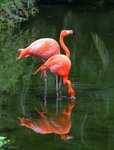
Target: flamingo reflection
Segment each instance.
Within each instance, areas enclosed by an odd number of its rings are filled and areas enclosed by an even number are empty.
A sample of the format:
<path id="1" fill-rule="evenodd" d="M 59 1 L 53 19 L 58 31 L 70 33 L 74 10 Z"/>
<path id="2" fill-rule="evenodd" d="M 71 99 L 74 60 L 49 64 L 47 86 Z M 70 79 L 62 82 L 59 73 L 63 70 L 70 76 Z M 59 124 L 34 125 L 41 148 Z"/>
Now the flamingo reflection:
<path id="1" fill-rule="evenodd" d="M 38 113 L 40 116 L 40 118 L 38 119 L 32 119 L 22 118 L 18 117 L 18 118 L 20 121 L 20 125 L 23 126 L 24 126 L 31 129 L 36 132 L 42 134 L 50 134 L 52 133 L 60 135 L 63 140 L 71 139 L 74 137 L 70 135 L 67 134 L 70 132 L 71 125 L 70 118 L 72 110 L 75 104 L 73 103 L 75 102 L 70 101 L 68 105 L 68 108 L 67 109 L 63 109 L 62 112 L 59 113 L 55 115 L 50 114 L 52 113 L 47 113 L 43 108 L 43 111 L 40 111 L 36 108 L 35 108 Z"/>

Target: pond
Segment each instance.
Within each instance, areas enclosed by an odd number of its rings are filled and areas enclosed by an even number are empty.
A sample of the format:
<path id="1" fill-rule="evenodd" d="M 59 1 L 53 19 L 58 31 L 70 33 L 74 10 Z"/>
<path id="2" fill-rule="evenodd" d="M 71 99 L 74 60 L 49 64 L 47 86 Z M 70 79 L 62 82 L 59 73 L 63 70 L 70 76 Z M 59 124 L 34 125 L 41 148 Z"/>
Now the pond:
<path id="1" fill-rule="evenodd" d="M 4 144 L 3 149 L 33 150 L 39 149 L 42 150 L 48 149 L 53 150 L 75 150 L 73 149 L 82 150 L 90 149 L 93 150 L 110 150 L 114 149 L 114 72 L 114 46 L 113 42 L 114 36 L 114 10 L 111 8 L 98 8 L 90 6 L 57 5 L 39 5 L 39 14 L 27 22 L 22 24 L 21 29 L 15 29 L 15 32 L 2 32 L 0 36 L 0 43 L 1 47 L 0 58 L 0 108 L 0 136 L 9 138 L 9 144 Z M 36 75 L 33 74 L 36 69 L 42 64 L 41 60 L 34 57 L 23 58 L 17 61 L 16 58 L 18 55 L 17 49 L 24 48 L 37 39 L 45 37 L 50 37 L 59 41 L 59 34 L 62 29 L 71 29 L 76 32 L 76 36 L 70 35 L 63 40 L 69 49 L 71 54 L 71 60 L 72 64 L 69 76 L 76 94 L 76 101 L 70 117 L 71 125 L 70 133 L 73 137 L 73 139 L 66 140 L 62 140 L 60 136 L 56 134 L 39 134 L 30 129 L 21 126 L 18 117 L 31 118 L 37 118 L 38 115 L 34 107 L 40 108 L 44 101 L 44 94 L 45 90 L 43 77 L 40 77 L 40 72 Z M 62 85 L 62 90 L 63 100 L 58 103 L 56 101 L 55 77 L 52 73 L 48 72 L 47 111 L 52 114 L 57 113 L 65 108 L 68 108 L 69 99 L 66 86 Z M 60 52 L 64 54 L 63 50 Z"/>

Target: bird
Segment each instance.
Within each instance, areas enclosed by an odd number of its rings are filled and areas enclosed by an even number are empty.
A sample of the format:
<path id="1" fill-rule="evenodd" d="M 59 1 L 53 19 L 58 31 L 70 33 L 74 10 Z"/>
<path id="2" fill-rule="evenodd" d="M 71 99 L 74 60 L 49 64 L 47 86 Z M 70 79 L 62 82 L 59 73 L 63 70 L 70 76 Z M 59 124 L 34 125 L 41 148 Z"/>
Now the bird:
<path id="1" fill-rule="evenodd" d="M 62 30 L 60 34 L 59 42 L 60 40 L 60 45 L 59 44 L 55 39 L 49 38 L 42 38 L 37 40 L 32 43 L 27 47 L 23 49 L 18 49 L 19 55 L 16 59 L 17 60 L 22 58 L 23 57 L 27 57 L 31 55 L 35 56 L 39 58 L 44 62 L 45 62 L 51 57 L 55 55 L 60 54 L 60 46 L 61 44 L 62 49 L 65 51 L 65 55 L 68 57 L 70 57 L 70 52 L 66 45 L 65 44 L 63 38 L 71 34 L 72 35 L 73 35 L 76 33 L 72 30 Z M 46 72 L 44 72 L 45 88 L 45 93 L 44 100 L 47 95 L 47 77 Z M 61 86 L 61 81 L 60 79 L 60 83 L 58 86 L 58 75 L 57 77 L 56 75 L 56 85 L 57 97 L 60 97 L 58 96 L 60 92 L 59 88 L 60 88 L 59 86 L 60 84 Z"/>
<path id="2" fill-rule="evenodd" d="M 40 75 L 44 74 L 45 71 L 48 70 L 54 74 L 58 76 L 62 77 L 63 81 L 63 84 L 68 86 L 68 94 L 70 95 L 70 99 L 75 99 L 75 91 L 73 90 L 71 82 L 68 78 L 69 73 L 71 66 L 71 62 L 69 58 L 65 55 L 61 54 L 56 54 L 58 55 L 55 55 L 51 57 L 42 65 L 33 73 L 35 74 L 40 71 L 42 71 L 42 74 Z"/>
<path id="3" fill-rule="evenodd" d="M 50 134 L 52 133 L 60 135 L 63 140 L 73 139 L 72 138 L 74 137 L 70 135 L 67 134 L 70 132 L 71 126 L 70 118 L 72 111 L 73 107 L 74 109 L 75 103 L 70 101 L 68 104 L 68 109 L 65 109 L 65 108 L 60 112 L 57 114 L 56 115 L 48 112 L 48 113 L 44 111 L 40 111 L 36 108 L 35 108 L 37 112 L 40 116 L 40 118 L 33 119 L 31 118 L 32 119 L 17 117 L 19 119 L 21 127 L 22 126 L 24 126 L 31 129 L 36 132 L 42 134 Z"/>
<path id="4" fill-rule="evenodd" d="M 30 44 L 29 46 L 23 49 L 18 49 L 19 54 L 20 53 L 18 57 L 16 58 L 17 60 L 20 59 L 25 56 L 26 57 L 31 55 L 35 56 L 39 58 L 44 62 L 52 56 L 58 54 L 60 54 L 60 48 L 59 44 L 55 39 L 49 38 L 42 38 L 40 39 L 39 39 Z M 64 43 L 63 39 L 70 34 L 74 35 L 76 33 L 72 30 L 62 30 L 60 34 L 60 44 L 63 49 L 65 52 L 66 56 L 70 57 L 70 53 L 68 48 L 67 47 Z"/>

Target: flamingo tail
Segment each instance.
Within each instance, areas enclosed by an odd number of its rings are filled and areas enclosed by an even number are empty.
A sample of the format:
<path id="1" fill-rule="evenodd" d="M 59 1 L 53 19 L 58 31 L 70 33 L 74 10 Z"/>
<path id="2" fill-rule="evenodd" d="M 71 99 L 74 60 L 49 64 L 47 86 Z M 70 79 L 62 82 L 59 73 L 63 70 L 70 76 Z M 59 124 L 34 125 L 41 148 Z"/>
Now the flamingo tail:
<path id="1" fill-rule="evenodd" d="M 41 76 L 43 75 L 46 69 L 45 64 L 41 65 L 34 73 L 34 75 L 41 70 L 42 71 Z"/>

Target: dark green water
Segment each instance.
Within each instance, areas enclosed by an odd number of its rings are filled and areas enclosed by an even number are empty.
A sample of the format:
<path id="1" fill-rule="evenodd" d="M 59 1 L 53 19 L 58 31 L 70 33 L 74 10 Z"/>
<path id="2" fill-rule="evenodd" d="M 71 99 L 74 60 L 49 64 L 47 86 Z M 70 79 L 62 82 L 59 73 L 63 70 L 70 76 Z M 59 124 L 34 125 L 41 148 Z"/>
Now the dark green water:
<path id="1" fill-rule="evenodd" d="M 17 30 L 13 33 L 2 32 L 0 36 L 0 43 L 1 47 L 0 56 L 0 125 L 0 136 L 4 136 L 11 140 L 11 145 L 10 149 L 27 150 L 75 150 L 73 149 L 82 150 L 90 149 L 93 150 L 114 150 L 114 66 L 114 45 L 113 41 L 114 37 L 114 9 L 105 9 L 101 8 L 97 9 L 89 7 L 64 6 L 66 5 L 58 6 L 51 6 L 39 6 L 39 15 L 33 18 L 23 25 L 19 31 Z M 74 139 L 67 141 L 62 141 L 59 135 L 41 135 L 27 128 L 19 126 L 19 122 L 17 116 L 32 118 L 36 117 L 36 113 L 33 107 L 40 107 L 40 104 L 43 103 L 44 87 L 44 79 L 40 78 L 40 74 L 34 77 L 33 73 L 42 62 L 36 58 L 32 57 L 24 58 L 16 62 L 16 58 L 18 55 L 17 50 L 27 46 L 35 40 L 44 37 L 52 37 L 59 41 L 59 34 L 62 29 L 73 29 L 76 33 L 76 37 L 72 36 L 65 37 L 65 44 L 70 48 L 72 66 L 69 77 L 76 92 L 77 99 L 75 108 L 73 110 L 71 117 L 71 133 L 74 137 Z M 50 113 L 55 113 L 56 107 L 55 76 L 48 72 L 48 87 L 47 108 Z M 66 87 L 62 85 L 62 94 L 68 97 Z M 62 106 L 67 107 L 68 103 L 67 98 L 64 98 L 62 102 Z"/>

